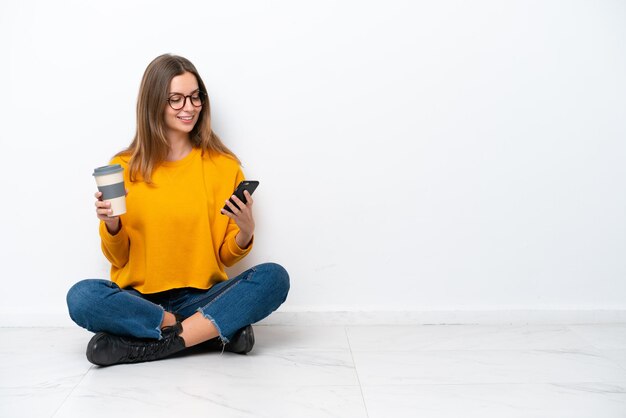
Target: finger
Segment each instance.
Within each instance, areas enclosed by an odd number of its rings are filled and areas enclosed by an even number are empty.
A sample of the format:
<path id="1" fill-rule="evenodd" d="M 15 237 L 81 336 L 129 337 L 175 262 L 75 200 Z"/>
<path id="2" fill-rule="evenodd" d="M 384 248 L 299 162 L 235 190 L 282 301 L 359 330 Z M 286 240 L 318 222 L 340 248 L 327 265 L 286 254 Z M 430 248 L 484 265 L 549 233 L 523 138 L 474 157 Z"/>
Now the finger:
<path id="1" fill-rule="evenodd" d="M 229 200 L 226 200 L 226 204 L 233 212 L 236 215 L 240 213 L 240 210 L 238 206 L 233 203 Z M 239 201 L 240 203 L 242 202 L 240 201 Z"/>
<path id="2" fill-rule="evenodd" d="M 235 215 L 228 211 L 224 209 L 221 209 L 221 214 L 225 215 L 230 218 L 234 220 L 235 219 Z"/>
<path id="3" fill-rule="evenodd" d="M 253 200 L 250 193 L 246 190 L 244 192 L 244 196 L 245 196 L 247 201 L 246 206 L 251 207 L 253 203 Z"/>
<path id="4" fill-rule="evenodd" d="M 96 199 L 100 199 L 102 195 L 102 192 L 99 192 L 99 191 L 94 194 L 94 195 Z"/>
<path id="5" fill-rule="evenodd" d="M 112 217 L 108 216 L 112 214 L 112 210 L 107 208 L 104 208 L 96 210 L 98 217 L 106 218 L 110 218 Z"/>
<path id="6" fill-rule="evenodd" d="M 246 206 L 237 196 L 233 195 L 232 198 L 233 200 L 240 209 L 243 210 Z"/>
<path id="7" fill-rule="evenodd" d="M 111 204 L 109 201 L 105 201 L 99 200 L 95 202 L 95 206 L 98 208 L 110 208 Z"/>
<path id="8" fill-rule="evenodd" d="M 104 213 L 99 213 L 97 217 L 102 220 L 109 221 L 117 219 L 121 216 L 119 215 L 114 215 L 112 214 L 112 210 L 108 209 L 110 210 L 105 210 Z"/>

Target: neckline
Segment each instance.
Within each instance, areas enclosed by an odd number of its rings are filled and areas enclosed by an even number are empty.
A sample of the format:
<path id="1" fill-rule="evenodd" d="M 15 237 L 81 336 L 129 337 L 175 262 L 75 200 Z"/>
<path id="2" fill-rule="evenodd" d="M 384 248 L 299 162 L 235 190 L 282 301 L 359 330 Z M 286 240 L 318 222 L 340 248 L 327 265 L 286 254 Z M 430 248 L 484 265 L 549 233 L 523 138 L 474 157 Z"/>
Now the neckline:
<path id="1" fill-rule="evenodd" d="M 160 166 L 167 167 L 179 167 L 184 165 L 193 159 L 195 155 L 199 152 L 199 148 L 193 147 L 189 153 L 186 156 L 179 160 L 173 161 L 163 161 Z"/>

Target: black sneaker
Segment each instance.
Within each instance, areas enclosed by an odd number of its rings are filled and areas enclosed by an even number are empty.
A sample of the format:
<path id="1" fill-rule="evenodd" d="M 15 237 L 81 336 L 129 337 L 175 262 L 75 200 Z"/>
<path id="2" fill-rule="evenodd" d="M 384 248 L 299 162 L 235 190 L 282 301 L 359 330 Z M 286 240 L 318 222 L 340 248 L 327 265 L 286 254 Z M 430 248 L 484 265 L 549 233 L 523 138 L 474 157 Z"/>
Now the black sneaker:
<path id="1" fill-rule="evenodd" d="M 141 339 L 116 336 L 104 332 L 100 332 L 93 336 L 88 344 L 86 354 L 89 361 L 94 364 L 102 366 L 108 366 L 116 364 L 145 362 L 162 359 L 185 349 L 184 341 L 179 335 L 182 331 L 182 326 L 178 322 L 175 326 L 162 328 L 162 340 L 146 339 Z"/>
<path id="2" fill-rule="evenodd" d="M 252 350 L 255 340 L 253 329 L 251 325 L 249 325 L 237 331 L 227 344 L 224 347 L 219 337 L 214 338 L 198 345 L 198 349 L 205 351 L 225 351 L 240 354 L 246 354 Z"/>

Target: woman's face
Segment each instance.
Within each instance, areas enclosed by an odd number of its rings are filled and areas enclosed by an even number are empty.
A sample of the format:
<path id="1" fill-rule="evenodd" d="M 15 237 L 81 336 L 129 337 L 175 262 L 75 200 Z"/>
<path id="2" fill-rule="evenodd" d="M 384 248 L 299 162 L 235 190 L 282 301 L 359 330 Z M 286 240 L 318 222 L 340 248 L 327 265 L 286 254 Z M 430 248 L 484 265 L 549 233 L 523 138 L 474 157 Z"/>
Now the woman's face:
<path id="1" fill-rule="evenodd" d="M 171 81 L 168 93 L 169 103 L 165 105 L 164 117 L 167 133 L 171 135 L 184 134 L 189 134 L 192 130 L 196 123 L 202 110 L 202 106 L 197 107 L 192 104 L 192 100 L 198 104 L 198 94 L 199 86 L 196 78 L 192 73 L 186 72 L 184 74 L 174 77 Z M 177 108 L 183 106 L 176 111 L 173 107 Z"/>

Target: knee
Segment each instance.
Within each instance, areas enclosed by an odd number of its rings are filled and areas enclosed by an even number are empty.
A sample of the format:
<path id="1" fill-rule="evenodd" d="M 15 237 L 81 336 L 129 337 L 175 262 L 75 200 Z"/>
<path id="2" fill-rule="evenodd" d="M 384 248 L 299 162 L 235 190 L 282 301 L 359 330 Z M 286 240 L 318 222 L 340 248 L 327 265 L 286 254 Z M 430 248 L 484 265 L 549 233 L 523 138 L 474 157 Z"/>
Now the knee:
<path id="1" fill-rule="evenodd" d="M 280 265 L 276 263 L 265 263 L 258 266 L 257 265 L 257 269 L 262 270 L 265 274 L 268 279 L 271 283 L 272 290 L 277 294 L 283 295 L 283 303 L 286 298 L 290 288 L 290 280 L 289 275 L 285 268 Z"/>
<path id="2" fill-rule="evenodd" d="M 82 320 L 90 309 L 94 306 L 98 294 L 102 294 L 101 289 L 102 285 L 106 286 L 108 281 L 97 279 L 86 279 L 78 282 L 69 289 L 67 294 L 66 299 L 70 317 L 81 326 Z"/>

